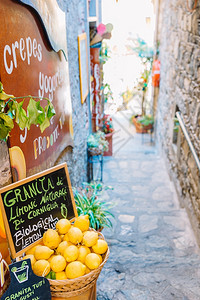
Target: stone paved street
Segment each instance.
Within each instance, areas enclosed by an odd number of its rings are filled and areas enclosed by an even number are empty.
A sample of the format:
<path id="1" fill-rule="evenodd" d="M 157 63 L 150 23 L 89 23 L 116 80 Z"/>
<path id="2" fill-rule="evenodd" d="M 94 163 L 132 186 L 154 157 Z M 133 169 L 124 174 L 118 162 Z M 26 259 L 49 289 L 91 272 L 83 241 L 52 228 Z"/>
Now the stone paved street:
<path id="1" fill-rule="evenodd" d="M 106 191 L 105 198 L 115 204 L 112 210 L 116 217 L 114 223 L 113 229 L 104 229 L 103 233 L 110 246 L 110 256 L 101 273 L 97 282 L 97 300 L 133 300 L 173 300 L 177 299 L 186 300 L 200 300 L 200 252 L 198 247 L 185 210 L 180 207 L 173 184 L 170 180 L 163 160 L 155 146 L 150 143 L 150 135 L 134 134 L 134 127 L 128 124 L 127 119 L 120 114 L 116 117 L 115 128 L 117 132 L 115 136 L 114 146 L 118 135 L 126 139 L 125 145 L 120 148 L 118 142 L 114 148 L 114 156 L 104 158 L 104 184 L 113 186 L 114 190 Z M 123 123 L 129 132 L 133 133 L 132 137 L 119 126 L 119 121 Z"/>

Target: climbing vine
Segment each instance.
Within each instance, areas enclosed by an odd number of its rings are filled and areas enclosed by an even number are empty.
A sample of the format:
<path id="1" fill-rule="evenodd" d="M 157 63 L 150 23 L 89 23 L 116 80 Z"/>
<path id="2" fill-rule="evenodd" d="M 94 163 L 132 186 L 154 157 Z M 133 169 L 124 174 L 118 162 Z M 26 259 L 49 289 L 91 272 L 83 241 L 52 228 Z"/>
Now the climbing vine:
<path id="1" fill-rule="evenodd" d="M 4 93 L 3 85 L 0 81 L 0 140 L 7 140 L 10 133 L 14 126 L 14 121 L 20 128 L 22 130 L 25 128 L 30 129 L 31 125 L 39 125 L 42 133 L 50 124 L 50 119 L 55 115 L 55 111 L 53 105 L 48 98 L 40 98 L 32 96 L 15 97 L 11 95 Z M 43 100 L 47 101 L 47 105 L 43 108 L 41 104 L 42 99 Z M 28 104 L 26 111 L 23 107 L 24 102 L 28 100 Z M 18 102 L 20 98 L 23 101 Z"/>

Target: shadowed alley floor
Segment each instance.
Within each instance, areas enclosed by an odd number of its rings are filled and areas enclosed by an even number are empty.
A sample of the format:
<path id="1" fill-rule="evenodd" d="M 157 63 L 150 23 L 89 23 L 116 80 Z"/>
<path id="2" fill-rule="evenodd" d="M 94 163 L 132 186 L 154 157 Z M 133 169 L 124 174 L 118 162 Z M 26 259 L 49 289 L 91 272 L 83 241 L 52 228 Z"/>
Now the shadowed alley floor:
<path id="1" fill-rule="evenodd" d="M 127 112 L 121 112 L 114 115 L 114 127 L 116 131 L 114 139 L 114 153 L 112 157 L 105 157 L 103 177 L 104 184 L 112 186 L 114 190 L 107 191 L 104 198 L 116 204 L 112 210 L 115 215 L 115 219 L 113 229 L 104 229 L 103 233 L 110 246 L 110 256 L 101 273 L 97 282 L 97 300 L 152 300 L 173 300 L 178 299 L 185 300 L 189 299 L 194 300 L 200 299 L 200 252 L 198 247 L 185 210 L 180 207 L 173 184 L 170 180 L 163 160 L 155 147 L 150 141 L 150 135 L 135 134 L 133 125 L 129 124 Z"/>

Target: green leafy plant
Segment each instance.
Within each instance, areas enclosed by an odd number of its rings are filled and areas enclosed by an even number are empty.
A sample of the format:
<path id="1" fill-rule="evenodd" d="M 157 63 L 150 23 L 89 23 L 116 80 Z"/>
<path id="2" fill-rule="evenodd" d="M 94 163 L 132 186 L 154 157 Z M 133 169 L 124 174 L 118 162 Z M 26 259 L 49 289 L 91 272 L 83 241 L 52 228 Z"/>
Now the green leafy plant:
<path id="1" fill-rule="evenodd" d="M 100 230 L 104 228 L 104 227 L 111 228 L 112 226 L 111 218 L 115 218 L 114 217 L 110 210 L 112 206 L 112 204 L 106 201 L 102 200 L 101 195 L 102 197 L 103 186 L 102 184 L 97 182 L 92 182 L 94 183 L 83 183 L 82 187 L 78 189 L 73 188 L 74 197 L 77 209 L 78 215 L 89 215 L 90 225 L 90 227 L 94 228 L 96 230 Z M 109 188 L 111 187 L 105 187 L 107 188 L 105 189 Z"/>
<path id="2" fill-rule="evenodd" d="M 103 89 L 104 101 L 106 103 L 111 101 L 112 102 L 114 98 L 113 97 L 113 93 L 111 89 L 110 84 L 106 83 L 107 84 L 103 84 L 101 88 L 102 91 Z"/>
<path id="3" fill-rule="evenodd" d="M 178 132 L 179 130 L 179 122 L 177 117 L 174 117 L 174 127 L 173 128 L 174 132 Z"/>
<path id="4" fill-rule="evenodd" d="M 39 125 L 42 133 L 50 124 L 50 119 L 55 115 L 55 111 L 53 105 L 48 98 L 43 98 L 39 99 L 40 98 L 32 96 L 14 97 L 13 95 L 9 95 L 5 93 L 3 87 L 3 85 L 0 81 L 0 140 L 6 140 L 14 126 L 14 120 L 22 130 L 26 127 L 29 131 L 31 125 Z M 23 107 L 25 99 L 30 99 L 27 108 L 27 112 Z M 44 109 L 41 105 L 41 100 L 46 100 L 47 104 Z M 22 99 L 22 101 L 18 102 L 19 99 Z"/>
<path id="5" fill-rule="evenodd" d="M 148 62 L 152 63 L 153 61 L 153 59 L 154 51 L 152 47 L 149 47 L 145 40 L 139 37 L 135 38 L 131 37 L 130 36 L 128 40 L 131 42 L 127 45 L 127 49 L 132 52 L 136 54 L 141 60 L 143 64 L 146 64 Z"/>
<path id="6" fill-rule="evenodd" d="M 107 142 L 105 137 L 105 133 L 99 130 L 99 131 L 96 132 L 89 135 L 87 141 L 88 150 L 91 151 L 98 153 L 105 153 L 103 152 L 108 151 L 108 142 Z"/>
<path id="7" fill-rule="evenodd" d="M 108 60 L 110 58 L 109 53 L 110 51 L 108 46 L 104 41 L 101 46 L 100 51 L 99 57 L 100 63 L 105 64 Z"/>
<path id="8" fill-rule="evenodd" d="M 148 46 L 148 45 L 143 39 L 139 37 L 135 38 L 130 37 L 129 40 L 130 41 L 129 45 L 127 45 L 128 49 L 138 56 L 140 59 L 143 69 L 137 81 L 137 85 L 134 89 L 138 91 L 138 95 L 140 96 L 141 100 L 141 115 L 145 115 L 146 113 L 148 101 L 147 100 L 147 92 L 151 73 L 153 60 L 154 53 L 153 48 Z"/>
<path id="9" fill-rule="evenodd" d="M 145 126 L 147 126 L 154 123 L 154 119 L 153 116 L 149 115 L 145 115 L 143 116 L 138 116 L 137 120 L 138 122 L 139 123 Z"/>

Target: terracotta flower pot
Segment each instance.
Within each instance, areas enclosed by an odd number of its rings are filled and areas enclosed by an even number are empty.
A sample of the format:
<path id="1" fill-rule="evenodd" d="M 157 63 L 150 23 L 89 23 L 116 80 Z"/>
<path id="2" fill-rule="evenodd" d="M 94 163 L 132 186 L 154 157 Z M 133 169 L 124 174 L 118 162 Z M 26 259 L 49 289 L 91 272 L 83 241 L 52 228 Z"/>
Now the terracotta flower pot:
<path id="1" fill-rule="evenodd" d="M 153 125 L 152 124 L 146 125 L 144 125 L 137 121 L 137 118 L 136 117 L 132 119 L 134 126 L 135 124 L 136 132 L 139 133 L 147 133 L 148 131 L 149 130 L 153 128 Z"/>
<path id="2" fill-rule="evenodd" d="M 112 156 L 113 152 L 113 148 L 112 144 L 113 144 L 112 142 L 114 131 L 113 132 L 106 134 L 105 137 L 108 142 L 108 149 L 109 147 L 108 151 L 104 152 L 104 156 Z"/>

